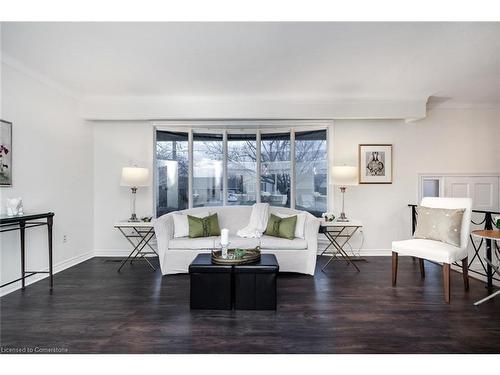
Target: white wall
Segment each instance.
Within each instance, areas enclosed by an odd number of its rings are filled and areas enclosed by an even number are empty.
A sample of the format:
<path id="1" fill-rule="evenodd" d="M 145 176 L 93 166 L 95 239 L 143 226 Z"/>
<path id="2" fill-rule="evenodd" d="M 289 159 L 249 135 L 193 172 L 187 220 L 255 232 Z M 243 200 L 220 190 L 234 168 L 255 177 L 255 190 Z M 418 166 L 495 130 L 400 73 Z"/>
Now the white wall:
<path id="1" fill-rule="evenodd" d="M 1 118 L 13 122 L 13 187 L 0 187 L 0 198 L 1 210 L 5 213 L 5 198 L 10 197 L 23 197 L 25 212 L 55 211 L 54 224 L 54 263 L 57 270 L 91 256 L 93 248 L 93 149 L 92 128 L 77 116 L 77 100 L 6 64 L 2 63 L 1 68 L 2 79 L 1 86 Z M 0 280 L 2 284 L 20 276 L 20 260 L 19 231 L 1 233 L 1 271 Z M 48 269 L 48 260 L 46 227 L 27 229 L 26 235 L 27 255 L 27 270 Z M 21 285 L 17 283 L 2 289 L 0 293 L 4 294 Z M 63 235 L 67 235 L 68 241 L 63 243 Z M 34 280 L 36 276 L 27 280 Z"/>
<path id="2" fill-rule="evenodd" d="M 97 122 L 87 124 L 94 127 L 94 227 L 95 241 L 94 246 L 97 255 L 122 255 L 115 250 L 131 250 L 125 238 L 112 226 L 116 221 L 129 219 L 131 211 L 131 188 L 120 187 L 121 168 L 135 164 L 152 169 L 153 157 L 153 126 L 147 122 Z M 136 210 L 138 217 L 153 216 L 153 187 L 143 187 L 138 189 L 137 194 Z"/>
<path id="3" fill-rule="evenodd" d="M 364 248 L 374 253 L 387 253 L 392 240 L 406 238 L 410 233 L 410 213 L 407 203 L 416 203 L 418 192 L 418 173 L 477 173 L 500 172 L 500 167 L 496 158 L 500 141 L 499 110 L 435 109 L 430 111 L 426 119 L 410 123 L 397 120 L 336 120 L 333 133 L 333 153 L 335 163 L 357 165 L 359 143 L 392 143 L 394 156 L 394 183 L 390 185 L 362 185 L 348 188 L 346 195 L 346 210 L 349 216 L 364 221 Z M 112 228 L 113 222 L 128 217 L 130 193 L 127 189 L 119 186 L 120 168 L 134 162 L 151 168 L 153 157 L 153 128 L 148 122 L 94 122 L 95 192 L 95 247 L 99 254 L 118 255 L 117 251 L 128 249 L 128 245 L 118 232 Z M 153 188 L 143 188 L 138 191 L 137 215 L 151 215 L 153 211 Z M 334 187 L 336 207 L 340 207 L 340 193 Z M 362 239 L 359 235 L 353 243 L 357 247 Z"/>
<path id="4" fill-rule="evenodd" d="M 358 151 L 358 143 L 393 143 L 393 185 L 361 185 L 348 188 L 346 195 L 346 211 L 349 216 L 362 220 L 364 224 L 365 249 L 390 249 L 392 239 L 406 239 L 411 233 L 410 212 L 407 203 L 418 203 L 418 173 L 500 173 L 500 165 L 498 158 L 500 147 L 500 111 L 488 109 L 477 110 L 469 109 L 435 109 L 429 111 L 425 119 L 407 124 L 399 121 L 383 121 L 341 120 L 335 121 L 334 132 L 334 149 L 335 163 L 357 165 Z M 337 192 L 334 198 L 338 208 L 341 195 Z"/>

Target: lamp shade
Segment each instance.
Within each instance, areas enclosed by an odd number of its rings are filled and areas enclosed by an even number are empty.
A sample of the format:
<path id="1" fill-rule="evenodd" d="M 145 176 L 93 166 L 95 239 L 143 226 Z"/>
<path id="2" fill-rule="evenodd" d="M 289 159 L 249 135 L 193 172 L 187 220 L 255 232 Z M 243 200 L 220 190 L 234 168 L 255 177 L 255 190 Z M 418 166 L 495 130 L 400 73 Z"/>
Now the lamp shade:
<path id="1" fill-rule="evenodd" d="M 347 186 L 358 185 L 358 171 L 356 167 L 350 166 L 334 166 L 332 169 L 332 175 L 334 184 L 340 186 Z"/>
<path id="2" fill-rule="evenodd" d="M 122 167 L 121 182 L 121 186 L 133 187 L 148 186 L 150 185 L 149 176 L 149 171 L 147 168 L 133 167 Z"/>

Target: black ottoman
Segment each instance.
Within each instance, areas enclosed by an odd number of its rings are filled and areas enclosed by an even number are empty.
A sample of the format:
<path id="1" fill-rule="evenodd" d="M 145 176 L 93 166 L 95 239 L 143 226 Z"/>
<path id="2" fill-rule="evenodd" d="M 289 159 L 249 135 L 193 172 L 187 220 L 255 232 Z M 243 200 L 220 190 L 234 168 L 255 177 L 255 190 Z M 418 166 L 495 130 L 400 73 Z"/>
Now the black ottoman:
<path id="1" fill-rule="evenodd" d="M 191 309 L 232 309 L 232 266 L 220 265 L 211 264 L 211 254 L 199 254 L 189 266 L 190 282 L 190 305 Z"/>
<path id="2" fill-rule="evenodd" d="M 234 281 L 234 305 L 235 309 L 252 310 L 275 310 L 277 302 L 276 280 L 279 269 L 279 265 L 275 256 L 271 254 L 262 254 L 260 262 L 246 265 L 236 266 L 233 267 Z"/>

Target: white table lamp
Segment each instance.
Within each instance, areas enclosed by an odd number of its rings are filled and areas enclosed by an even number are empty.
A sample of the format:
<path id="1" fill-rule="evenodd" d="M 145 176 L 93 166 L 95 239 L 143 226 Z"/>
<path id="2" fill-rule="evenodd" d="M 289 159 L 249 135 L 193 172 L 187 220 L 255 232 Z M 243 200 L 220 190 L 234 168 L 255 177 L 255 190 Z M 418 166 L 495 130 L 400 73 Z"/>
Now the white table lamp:
<path id="1" fill-rule="evenodd" d="M 135 209 L 136 203 L 136 196 L 137 188 L 139 187 L 150 186 L 149 171 L 147 168 L 133 167 L 122 167 L 121 182 L 120 186 L 130 187 L 132 192 L 132 202 L 130 222 L 135 222 L 139 221 L 136 215 Z"/>
<path id="2" fill-rule="evenodd" d="M 344 207 L 344 197 L 347 186 L 351 186 L 358 185 L 358 171 L 356 167 L 343 165 L 345 166 L 334 166 L 332 169 L 332 174 L 334 185 L 339 186 L 340 190 L 342 194 L 342 211 L 337 221 L 342 222 L 346 222 L 350 220 L 345 216 Z"/>

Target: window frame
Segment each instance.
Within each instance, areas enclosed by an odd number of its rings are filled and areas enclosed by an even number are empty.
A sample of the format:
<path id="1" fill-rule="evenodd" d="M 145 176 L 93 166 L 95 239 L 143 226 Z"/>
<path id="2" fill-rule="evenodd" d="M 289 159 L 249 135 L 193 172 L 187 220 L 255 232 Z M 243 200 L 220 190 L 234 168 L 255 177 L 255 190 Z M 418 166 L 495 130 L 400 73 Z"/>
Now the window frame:
<path id="1" fill-rule="evenodd" d="M 331 163 L 333 160 L 331 152 L 331 137 L 333 133 L 333 120 L 204 120 L 183 120 L 173 121 L 152 121 L 153 141 L 153 149 L 156 150 L 157 132 L 162 131 L 181 132 L 188 133 L 188 171 L 189 175 L 188 184 L 188 209 L 193 209 L 193 134 L 198 133 L 223 134 L 223 206 L 227 206 L 228 177 L 227 170 L 228 134 L 256 134 L 257 155 L 256 166 L 256 200 L 259 204 L 261 200 L 261 186 L 260 182 L 261 164 L 261 134 L 290 132 L 290 182 L 291 186 L 290 193 L 290 209 L 295 209 L 296 186 L 295 140 L 295 132 L 326 130 L 326 141 L 327 153 L 326 157 L 327 167 L 327 201 L 329 206 L 331 201 L 330 176 Z M 153 195 L 154 217 L 157 217 L 157 207 L 156 203 L 158 179 L 156 168 L 157 163 L 156 152 L 154 151 L 152 164 L 153 176 Z"/>

